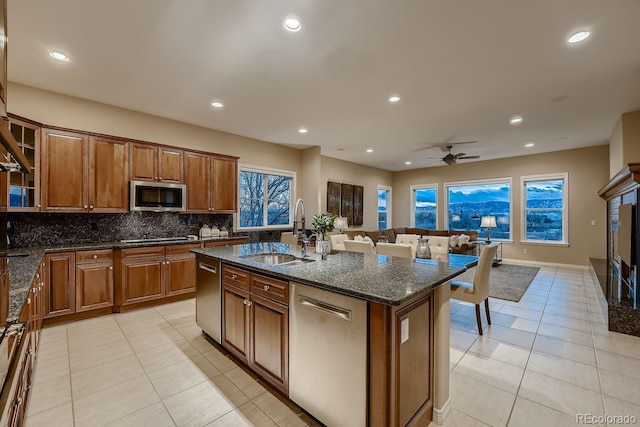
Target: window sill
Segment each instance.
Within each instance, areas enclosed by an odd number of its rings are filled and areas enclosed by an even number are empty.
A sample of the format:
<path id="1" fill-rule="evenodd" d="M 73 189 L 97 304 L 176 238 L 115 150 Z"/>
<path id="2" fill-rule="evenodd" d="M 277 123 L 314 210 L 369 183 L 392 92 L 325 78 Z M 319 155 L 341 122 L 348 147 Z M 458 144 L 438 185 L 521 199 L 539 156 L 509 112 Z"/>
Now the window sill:
<path id="1" fill-rule="evenodd" d="M 293 229 L 293 225 L 285 226 L 287 225 L 281 225 L 279 226 L 275 226 L 253 227 L 236 227 L 235 230 L 238 231 L 248 232 L 255 231 L 290 231 Z"/>
<path id="2" fill-rule="evenodd" d="M 526 245 L 541 246 L 562 247 L 570 247 L 569 243 L 565 242 L 558 242 L 534 241 L 522 240 L 521 239 L 520 244 Z"/>

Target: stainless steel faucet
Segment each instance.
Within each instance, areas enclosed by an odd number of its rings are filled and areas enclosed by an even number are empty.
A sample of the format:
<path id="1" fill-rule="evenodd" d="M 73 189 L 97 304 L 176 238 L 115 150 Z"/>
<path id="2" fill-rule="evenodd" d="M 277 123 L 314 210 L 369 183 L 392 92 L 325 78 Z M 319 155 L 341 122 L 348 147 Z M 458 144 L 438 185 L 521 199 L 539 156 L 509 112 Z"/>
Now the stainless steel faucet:
<path id="1" fill-rule="evenodd" d="M 316 237 L 315 234 L 311 236 L 306 236 L 305 219 L 305 212 L 304 203 L 302 199 L 297 199 L 294 212 L 293 230 L 292 232 L 293 236 L 298 236 L 298 211 L 300 207 L 301 213 L 302 237 L 301 242 L 301 253 L 303 257 L 307 257 L 307 247 L 310 242 L 312 238 Z"/>

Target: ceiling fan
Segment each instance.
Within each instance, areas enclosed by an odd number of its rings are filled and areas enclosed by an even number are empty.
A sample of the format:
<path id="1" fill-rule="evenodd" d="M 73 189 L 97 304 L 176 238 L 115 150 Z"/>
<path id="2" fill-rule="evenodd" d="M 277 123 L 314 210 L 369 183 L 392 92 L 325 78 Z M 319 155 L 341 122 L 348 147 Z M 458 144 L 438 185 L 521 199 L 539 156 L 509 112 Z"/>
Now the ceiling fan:
<path id="1" fill-rule="evenodd" d="M 447 165 L 451 165 L 456 164 L 458 160 L 475 159 L 481 158 L 477 155 L 473 156 L 467 156 L 466 153 L 462 153 L 452 154 L 451 151 L 454 145 L 447 145 L 446 148 L 449 152 L 442 158 L 436 158 L 440 161 L 444 161 Z"/>

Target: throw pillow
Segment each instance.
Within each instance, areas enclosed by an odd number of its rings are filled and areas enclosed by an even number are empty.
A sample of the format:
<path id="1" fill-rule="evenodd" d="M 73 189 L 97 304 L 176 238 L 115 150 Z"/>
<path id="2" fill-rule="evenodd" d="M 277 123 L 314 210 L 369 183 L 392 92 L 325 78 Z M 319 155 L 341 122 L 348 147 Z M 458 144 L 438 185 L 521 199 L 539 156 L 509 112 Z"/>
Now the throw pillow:
<path id="1" fill-rule="evenodd" d="M 369 242 L 371 246 L 372 247 L 376 246 L 375 245 L 373 241 L 369 236 L 365 236 L 363 239 L 363 241 Z"/>
<path id="2" fill-rule="evenodd" d="M 464 234 L 460 234 L 459 237 L 458 242 L 458 246 L 461 247 L 465 244 L 467 244 L 470 240 L 470 236 Z"/>
<path id="3" fill-rule="evenodd" d="M 451 248 L 455 248 L 458 244 L 459 240 L 459 236 L 457 235 L 451 235 L 449 239 L 449 245 Z"/>
<path id="4" fill-rule="evenodd" d="M 355 235 L 354 238 L 355 241 L 362 241 L 364 240 L 362 236 L 360 235 Z"/>

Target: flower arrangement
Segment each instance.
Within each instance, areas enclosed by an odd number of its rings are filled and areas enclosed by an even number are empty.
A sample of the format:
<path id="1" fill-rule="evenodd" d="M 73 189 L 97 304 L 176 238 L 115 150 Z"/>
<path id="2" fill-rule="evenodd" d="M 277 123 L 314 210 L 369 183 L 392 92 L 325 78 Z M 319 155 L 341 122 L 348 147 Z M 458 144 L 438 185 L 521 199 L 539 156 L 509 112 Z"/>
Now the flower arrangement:
<path id="1" fill-rule="evenodd" d="M 314 214 L 312 221 L 312 228 L 315 234 L 321 236 L 321 240 L 325 240 L 325 234 L 334 230 L 334 222 L 337 216 L 329 213 L 323 213 L 321 214 Z"/>

